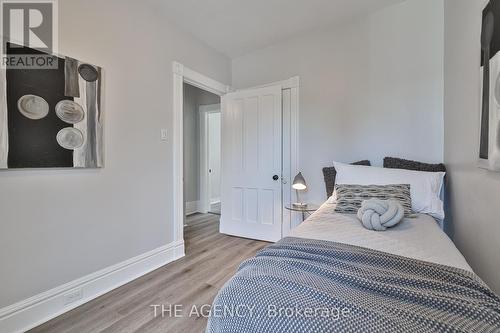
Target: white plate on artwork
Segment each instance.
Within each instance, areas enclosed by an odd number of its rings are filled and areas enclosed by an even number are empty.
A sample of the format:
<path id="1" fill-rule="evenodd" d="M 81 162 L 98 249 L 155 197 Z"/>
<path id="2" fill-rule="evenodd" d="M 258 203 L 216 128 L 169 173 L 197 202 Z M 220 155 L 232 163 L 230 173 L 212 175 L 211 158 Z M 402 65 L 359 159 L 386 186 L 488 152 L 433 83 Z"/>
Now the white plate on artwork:
<path id="1" fill-rule="evenodd" d="M 67 127 L 60 130 L 57 135 L 56 139 L 59 145 L 64 148 L 69 150 L 73 150 L 78 148 L 82 146 L 84 142 L 84 138 L 82 132 L 75 128 L 71 127 Z"/>
<path id="2" fill-rule="evenodd" d="M 28 118 L 34 120 L 38 120 L 43 118 L 47 116 L 49 112 L 49 105 L 46 100 L 39 96 L 33 95 L 24 95 L 19 99 L 17 104 L 19 112 Z"/>
<path id="3" fill-rule="evenodd" d="M 62 100 L 57 104 L 55 108 L 56 114 L 61 120 L 69 124 L 75 124 L 81 122 L 84 118 L 85 113 L 84 112 L 83 107 L 79 104 L 73 101 L 69 100 Z"/>

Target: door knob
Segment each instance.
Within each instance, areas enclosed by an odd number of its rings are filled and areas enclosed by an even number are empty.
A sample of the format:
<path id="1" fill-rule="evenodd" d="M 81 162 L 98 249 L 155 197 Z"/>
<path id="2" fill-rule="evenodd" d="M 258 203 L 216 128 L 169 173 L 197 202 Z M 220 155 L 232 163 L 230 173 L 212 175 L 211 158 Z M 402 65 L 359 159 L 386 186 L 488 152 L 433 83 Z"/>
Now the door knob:
<path id="1" fill-rule="evenodd" d="M 279 180 L 279 176 L 278 175 L 274 175 L 273 178 L 274 181 L 278 181 Z"/>

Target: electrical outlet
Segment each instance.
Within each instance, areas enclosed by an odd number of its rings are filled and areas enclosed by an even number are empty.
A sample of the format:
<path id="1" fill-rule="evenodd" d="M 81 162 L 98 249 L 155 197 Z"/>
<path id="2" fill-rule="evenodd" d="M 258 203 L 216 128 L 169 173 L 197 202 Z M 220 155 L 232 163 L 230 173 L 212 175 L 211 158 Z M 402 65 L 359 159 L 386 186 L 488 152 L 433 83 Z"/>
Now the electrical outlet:
<path id="1" fill-rule="evenodd" d="M 75 302 L 83 298 L 83 290 L 80 288 L 68 292 L 64 297 L 65 297 L 65 305 L 67 305 Z"/>
<path id="2" fill-rule="evenodd" d="M 161 140 L 166 141 L 168 138 L 168 134 L 167 129 L 161 129 Z"/>

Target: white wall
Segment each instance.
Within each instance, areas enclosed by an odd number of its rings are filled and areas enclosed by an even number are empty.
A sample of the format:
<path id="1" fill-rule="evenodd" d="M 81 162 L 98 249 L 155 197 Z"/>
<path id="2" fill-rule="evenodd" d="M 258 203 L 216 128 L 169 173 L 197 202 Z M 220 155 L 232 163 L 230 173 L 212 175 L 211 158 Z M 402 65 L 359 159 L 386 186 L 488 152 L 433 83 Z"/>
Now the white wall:
<path id="1" fill-rule="evenodd" d="M 184 188 L 185 192 L 184 196 L 185 202 L 195 202 L 200 200 L 200 140 L 199 105 L 220 104 L 220 97 L 188 84 L 184 84 L 184 105 L 183 109 L 184 129 Z"/>
<path id="2" fill-rule="evenodd" d="M 480 102 L 479 88 L 480 82 L 479 71 L 480 55 L 481 10 L 485 0 L 445 0 L 445 7 L 445 161 L 449 170 L 450 207 L 449 214 L 452 220 L 450 233 L 454 236 L 454 240 L 473 268 L 496 292 L 500 294 L 500 277 L 499 273 L 500 261 L 500 220 L 498 212 L 498 204 L 500 196 L 500 173 L 489 172 L 476 167 L 479 134 Z"/>
<path id="3" fill-rule="evenodd" d="M 221 82 L 231 83 L 231 65 L 228 59 L 171 26 L 158 12 L 150 9 L 142 1 L 106 0 L 59 0 L 60 26 L 60 53 L 103 66 L 105 73 L 104 94 L 106 166 L 103 170 L 36 170 L 0 172 L 0 277 L 0 308 L 129 258 L 159 247 L 173 241 L 172 176 L 172 61 L 176 60 Z M 161 127 L 168 129 L 169 138 L 167 142 L 159 140 Z"/>
<path id="4" fill-rule="evenodd" d="M 300 166 L 311 189 L 307 195 L 307 200 L 320 203 L 325 200 L 326 195 L 321 170 L 322 166 L 331 166 L 333 159 L 348 162 L 361 159 L 370 159 L 375 164 L 381 164 L 384 156 L 393 155 L 432 162 L 442 162 L 443 155 L 443 0 L 409 0 L 401 4 L 392 6 L 343 26 L 335 26 L 308 33 L 279 44 L 233 60 L 233 86 L 243 88 L 289 78 L 295 75 L 300 75 Z"/>

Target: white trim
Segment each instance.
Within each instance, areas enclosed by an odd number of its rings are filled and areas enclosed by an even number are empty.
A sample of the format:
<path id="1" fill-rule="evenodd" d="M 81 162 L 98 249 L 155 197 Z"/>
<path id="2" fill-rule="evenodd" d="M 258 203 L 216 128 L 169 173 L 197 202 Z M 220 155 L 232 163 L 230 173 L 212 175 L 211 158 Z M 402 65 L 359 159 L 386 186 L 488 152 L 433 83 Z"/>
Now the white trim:
<path id="1" fill-rule="evenodd" d="M 130 259 L 75 280 L 4 308 L 0 309 L 0 332 L 24 332 L 96 298 L 106 293 L 163 266 L 184 256 L 184 241 L 171 243 Z M 68 304 L 69 295 L 78 295 L 77 300 Z"/>
<path id="2" fill-rule="evenodd" d="M 282 143 L 283 147 L 282 181 L 282 196 L 283 206 L 289 205 L 292 201 L 291 194 L 291 178 L 293 173 L 291 169 L 290 157 L 291 155 L 291 144 L 290 140 L 291 124 L 291 89 L 282 89 L 282 104 L 283 112 L 282 117 L 283 139 Z M 291 229 L 293 215 L 291 211 L 282 208 L 282 236 L 287 237 Z"/>
<path id="3" fill-rule="evenodd" d="M 209 196 L 210 190 L 209 181 L 209 177 L 207 172 L 208 168 L 209 151 L 208 146 L 208 113 L 221 113 L 221 104 L 213 104 L 211 105 L 201 105 L 199 108 L 200 140 L 200 172 L 199 176 L 200 182 L 200 212 L 207 213 L 210 211 L 211 199 Z"/>
<path id="4" fill-rule="evenodd" d="M 173 185 L 173 206 L 174 214 L 173 218 L 174 224 L 174 236 L 176 241 L 183 241 L 184 215 L 184 200 L 183 177 L 183 86 L 184 82 L 215 94 L 221 96 L 230 91 L 230 87 L 214 80 L 186 67 L 178 62 L 172 62 L 173 82 Z"/>
<path id="5" fill-rule="evenodd" d="M 283 89 L 283 163 L 283 206 L 290 205 L 294 200 L 295 191 L 291 187 L 293 179 L 298 172 L 299 168 L 298 162 L 299 158 L 298 131 L 299 113 L 299 86 Z M 299 214 L 294 214 L 283 207 L 283 226 L 282 231 L 283 237 L 288 236 L 293 228 L 297 226 L 301 221 Z"/>
<path id="6" fill-rule="evenodd" d="M 191 202 L 186 202 L 185 211 L 185 215 L 188 216 L 197 213 L 202 213 L 201 201 L 193 201 Z"/>
<path id="7" fill-rule="evenodd" d="M 177 62 L 173 62 L 173 73 L 183 77 L 184 82 L 215 94 L 220 96 L 229 92 L 230 91 L 230 87 L 210 78 L 191 69 Z"/>
<path id="8" fill-rule="evenodd" d="M 183 98 L 183 82 L 184 84 L 182 73 L 183 72 L 182 65 L 174 62 L 173 65 L 173 145 L 173 208 L 174 236 L 174 240 L 178 241 L 183 240 L 184 212 L 184 185 L 183 179 L 184 175 L 183 168 Z"/>
<path id="9" fill-rule="evenodd" d="M 199 122 L 200 136 L 199 140 L 200 152 L 199 175 L 200 185 L 199 189 L 200 191 L 199 195 L 200 199 L 200 206 L 202 213 L 208 213 L 210 208 L 208 205 L 208 186 L 209 188 L 207 172 L 206 171 L 208 167 L 208 159 L 207 126 L 207 119 L 206 114 L 200 105 L 199 114 Z"/>
<path id="10" fill-rule="evenodd" d="M 299 161 L 300 153 L 299 139 L 300 137 L 299 125 L 300 119 L 300 108 L 299 91 L 300 87 L 298 85 L 291 88 L 291 99 L 290 122 L 290 169 L 291 173 L 288 181 L 290 185 L 289 189 L 290 193 L 290 197 L 293 201 L 293 196 L 295 193 L 291 186 L 293 179 L 298 173 L 300 169 Z M 291 221 L 290 229 L 286 231 L 289 232 L 295 227 L 299 225 L 302 221 L 300 214 L 293 214 Z M 298 77 L 297 82 L 298 84 Z"/>

